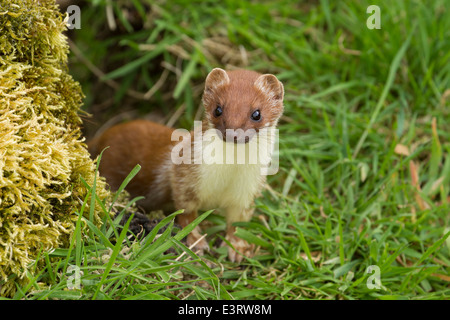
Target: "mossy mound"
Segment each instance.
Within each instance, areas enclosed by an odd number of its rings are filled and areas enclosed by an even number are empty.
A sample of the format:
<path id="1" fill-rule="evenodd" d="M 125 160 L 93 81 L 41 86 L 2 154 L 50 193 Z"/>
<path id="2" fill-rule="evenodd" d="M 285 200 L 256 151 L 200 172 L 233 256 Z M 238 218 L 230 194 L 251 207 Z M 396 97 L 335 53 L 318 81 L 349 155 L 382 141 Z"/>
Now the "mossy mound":
<path id="1" fill-rule="evenodd" d="M 77 216 L 75 211 L 81 207 L 87 192 L 81 181 L 80 176 L 89 184 L 93 186 L 95 175 L 95 166 L 82 140 L 80 129 L 81 120 L 79 116 L 83 95 L 79 84 L 72 79 L 67 70 L 68 45 L 63 32 L 66 28 L 64 17 L 53 0 L 0 0 L 0 296 L 11 296 L 15 289 L 14 282 L 25 283 L 27 279 L 26 275 L 30 265 L 40 252 L 68 244 Z M 97 194 L 102 200 L 109 195 L 104 180 L 97 177 Z M 95 210 L 95 220 L 100 223 L 99 210 Z"/>

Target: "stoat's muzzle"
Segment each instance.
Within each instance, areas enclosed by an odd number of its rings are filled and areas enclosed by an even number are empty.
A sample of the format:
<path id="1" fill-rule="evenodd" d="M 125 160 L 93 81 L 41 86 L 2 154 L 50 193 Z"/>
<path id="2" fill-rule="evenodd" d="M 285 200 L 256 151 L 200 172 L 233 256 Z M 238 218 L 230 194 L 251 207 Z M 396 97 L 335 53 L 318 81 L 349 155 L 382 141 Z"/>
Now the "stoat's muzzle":
<path id="1" fill-rule="evenodd" d="M 254 129 L 249 129 L 244 131 L 243 129 L 226 129 L 224 134 L 222 130 L 218 130 L 221 135 L 224 142 L 233 143 L 237 144 L 238 143 L 248 143 L 255 135 L 256 137 L 257 131 Z"/>

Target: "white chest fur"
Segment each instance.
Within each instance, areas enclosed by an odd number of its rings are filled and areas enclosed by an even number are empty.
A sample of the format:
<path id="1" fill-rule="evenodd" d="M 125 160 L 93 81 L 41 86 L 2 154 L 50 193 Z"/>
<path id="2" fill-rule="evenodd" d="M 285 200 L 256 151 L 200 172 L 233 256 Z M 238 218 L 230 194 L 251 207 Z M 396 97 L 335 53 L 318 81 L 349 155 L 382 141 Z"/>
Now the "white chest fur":
<path id="1" fill-rule="evenodd" d="M 204 135 L 202 142 L 194 144 L 194 150 L 199 154 L 199 148 L 202 148 L 201 152 L 202 160 L 198 170 L 199 178 L 197 188 L 197 195 L 201 203 L 200 208 L 206 210 L 216 208 L 220 208 L 227 209 L 232 207 L 246 209 L 252 205 L 255 197 L 260 191 L 266 178 L 261 171 L 262 166 L 266 163 L 264 157 L 269 157 L 273 146 L 272 144 L 262 143 L 255 137 L 245 144 L 226 143 L 212 131 L 206 131 Z M 258 157 L 254 157 L 256 152 Z"/>
<path id="2" fill-rule="evenodd" d="M 200 173 L 198 189 L 198 196 L 201 202 L 200 207 L 205 210 L 216 208 L 227 208 L 232 207 L 249 208 L 252 204 L 255 197 L 260 190 L 264 181 L 264 177 L 260 173 L 260 167 L 256 165 L 226 164 L 202 164 L 200 168 Z"/>

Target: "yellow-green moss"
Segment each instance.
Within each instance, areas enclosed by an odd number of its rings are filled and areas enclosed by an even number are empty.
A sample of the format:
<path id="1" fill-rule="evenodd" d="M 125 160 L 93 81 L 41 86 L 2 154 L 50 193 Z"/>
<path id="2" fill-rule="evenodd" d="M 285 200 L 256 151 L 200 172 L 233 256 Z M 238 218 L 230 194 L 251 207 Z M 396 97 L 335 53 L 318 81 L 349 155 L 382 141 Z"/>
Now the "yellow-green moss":
<path id="1" fill-rule="evenodd" d="M 68 243 L 77 217 L 74 211 L 79 208 L 87 192 L 80 180 L 80 176 L 93 185 L 95 167 L 82 140 L 79 126 L 81 122 L 78 114 L 83 98 L 81 88 L 67 72 L 68 45 L 63 32 L 66 26 L 54 0 L 0 0 L 0 296 L 10 296 L 15 290 L 14 281 L 25 284 L 28 269 L 40 250 L 49 250 Z M 109 196 L 103 179 L 97 179 L 97 194 L 102 198 Z M 96 221 L 100 223 L 99 210 L 96 210 Z"/>

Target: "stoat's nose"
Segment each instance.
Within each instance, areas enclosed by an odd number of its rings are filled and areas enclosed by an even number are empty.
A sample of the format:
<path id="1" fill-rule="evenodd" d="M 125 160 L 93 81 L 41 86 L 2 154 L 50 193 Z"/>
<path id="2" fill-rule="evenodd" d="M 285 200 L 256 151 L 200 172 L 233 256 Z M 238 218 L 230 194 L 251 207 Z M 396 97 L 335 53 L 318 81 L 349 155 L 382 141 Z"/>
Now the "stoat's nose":
<path id="1" fill-rule="evenodd" d="M 224 141 L 228 142 L 241 143 L 247 143 L 255 136 L 256 132 L 254 129 L 249 129 L 244 131 L 243 129 L 226 129 L 226 133 L 223 137 Z"/>

